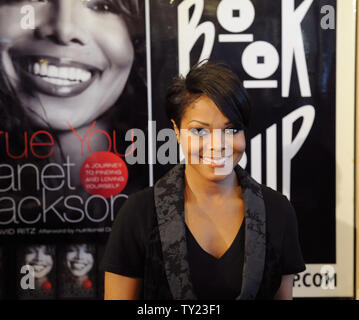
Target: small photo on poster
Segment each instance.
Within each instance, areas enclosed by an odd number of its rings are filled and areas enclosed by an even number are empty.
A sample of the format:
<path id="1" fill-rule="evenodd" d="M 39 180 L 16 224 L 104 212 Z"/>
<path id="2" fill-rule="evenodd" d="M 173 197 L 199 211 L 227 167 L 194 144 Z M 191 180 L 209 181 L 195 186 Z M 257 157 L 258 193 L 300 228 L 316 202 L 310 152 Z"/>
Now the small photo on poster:
<path id="1" fill-rule="evenodd" d="M 56 259 L 55 255 L 56 253 L 55 246 L 49 245 L 28 245 L 19 247 L 17 251 L 17 269 L 18 273 L 17 290 L 17 295 L 20 300 L 35 299 L 54 299 L 56 292 L 56 272 L 55 263 Z"/>
<path id="2" fill-rule="evenodd" d="M 71 244 L 63 246 L 59 249 L 58 272 L 58 287 L 59 289 L 58 294 L 59 298 L 69 299 L 84 298 L 96 298 L 96 265 L 96 249 L 95 245 L 81 243 L 83 244 Z"/>

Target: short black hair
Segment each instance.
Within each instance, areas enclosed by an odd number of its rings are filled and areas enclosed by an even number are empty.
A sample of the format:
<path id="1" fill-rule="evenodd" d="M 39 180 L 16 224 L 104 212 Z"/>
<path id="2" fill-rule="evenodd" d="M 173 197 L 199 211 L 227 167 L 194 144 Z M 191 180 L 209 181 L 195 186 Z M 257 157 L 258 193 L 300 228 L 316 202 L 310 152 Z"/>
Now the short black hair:
<path id="1" fill-rule="evenodd" d="M 198 63 L 192 67 L 186 77 L 180 76 L 174 77 L 170 85 L 167 90 L 165 105 L 166 112 L 169 119 L 173 119 L 177 126 L 180 128 L 181 120 L 187 106 L 194 102 L 204 94 L 213 101 L 219 109 L 232 123 L 237 129 L 245 129 L 248 127 L 251 113 L 251 104 L 248 94 L 237 75 L 223 62 L 210 62 L 207 60 Z"/>

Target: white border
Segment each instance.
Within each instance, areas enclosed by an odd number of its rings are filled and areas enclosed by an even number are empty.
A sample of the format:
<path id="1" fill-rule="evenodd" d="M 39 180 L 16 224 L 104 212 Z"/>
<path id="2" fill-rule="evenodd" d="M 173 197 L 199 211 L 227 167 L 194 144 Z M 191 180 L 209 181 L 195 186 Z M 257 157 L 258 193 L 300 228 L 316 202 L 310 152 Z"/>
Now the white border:
<path id="1" fill-rule="evenodd" d="M 337 65 L 336 70 L 337 74 L 336 79 L 336 264 L 331 264 L 337 274 L 337 287 L 334 289 L 323 289 L 320 287 L 294 287 L 294 297 L 354 297 L 354 182 L 354 178 L 355 110 L 355 81 L 356 49 L 356 0 L 337 0 Z M 323 264 L 307 264 L 307 270 L 300 275 L 303 276 L 306 272 L 312 274 L 319 272 Z M 320 230 L 318 230 L 318 237 L 320 237 Z"/>
<path id="2" fill-rule="evenodd" d="M 151 63 L 152 65 L 151 56 L 151 30 L 150 25 L 151 27 L 150 14 L 150 4 L 149 0 L 145 0 L 145 12 L 146 34 L 146 59 L 147 79 L 147 83 L 148 117 L 148 147 L 149 181 L 149 186 L 153 185 L 153 154 L 153 143 L 154 143 L 153 139 L 152 104 L 152 76 Z"/>

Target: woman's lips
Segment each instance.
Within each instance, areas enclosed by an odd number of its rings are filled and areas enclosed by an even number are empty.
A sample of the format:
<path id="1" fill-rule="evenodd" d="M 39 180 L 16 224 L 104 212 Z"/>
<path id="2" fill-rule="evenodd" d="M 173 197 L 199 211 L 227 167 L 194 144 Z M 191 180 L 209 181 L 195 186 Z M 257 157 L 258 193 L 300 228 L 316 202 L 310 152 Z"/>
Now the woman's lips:
<path id="1" fill-rule="evenodd" d="M 72 269 L 75 270 L 82 270 L 86 267 L 88 263 L 86 262 L 78 261 L 74 261 L 72 262 L 71 263 Z"/>
<path id="2" fill-rule="evenodd" d="M 208 164 L 209 165 L 213 168 L 220 167 L 224 167 L 227 161 L 229 161 L 232 157 L 232 153 L 231 155 L 224 157 L 219 157 L 215 158 L 202 156 L 200 157 L 203 161 L 204 164 Z"/>
<path id="3" fill-rule="evenodd" d="M 45 56 L 19 56 L 14 58 L 15 65 L 22 76 L 24 76 L 26 81 L 25 84 L 30 90 L 37 90 L 48 95 L 60 97 L 71 97 L 79 94 L 86 90 L 101 72 L 100 70 L 91 66 L 71 60 Z"/>
<path id="4" fill-rule="evenodd" d="M 33 266 L 34 270 L 34 271 L 38 273 L 43 271 L 47 266 L 47 264 L 43 263 L 32 263 L 31 265 Z"/>

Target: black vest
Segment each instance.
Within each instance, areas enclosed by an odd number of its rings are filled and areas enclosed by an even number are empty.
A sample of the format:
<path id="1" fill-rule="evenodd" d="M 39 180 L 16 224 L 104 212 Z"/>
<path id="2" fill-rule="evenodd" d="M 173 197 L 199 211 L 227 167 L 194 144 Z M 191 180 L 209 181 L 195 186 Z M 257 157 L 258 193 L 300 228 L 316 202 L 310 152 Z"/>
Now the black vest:
<path id="1" fill-rule="evenodd" d="M 151 230 L 146 247 L 146 255 L 144 275 L 143 298 L 150 300 L 156 299 L 165 300 L 178 300 L 197 299 L 190 279 L 189 264 L 187 258 L 187 250 L 184 215 L 184 173 L 185 165 L 181 163 L 176 166 L 154 184 L 154 209 L 156 213 L 153 217 L 151 224 Z M 271 245 L 270 240 L 266 232 L 266 214 L 261 185 L 254 180 L 247 172 L 238 165 L 234 168 L 242 188 L 245 207 L 245 247 L 241 294 L 235 299 L 240 300 L 269 299 L 273 298 L 281 283 L 280 258 Z"/>

